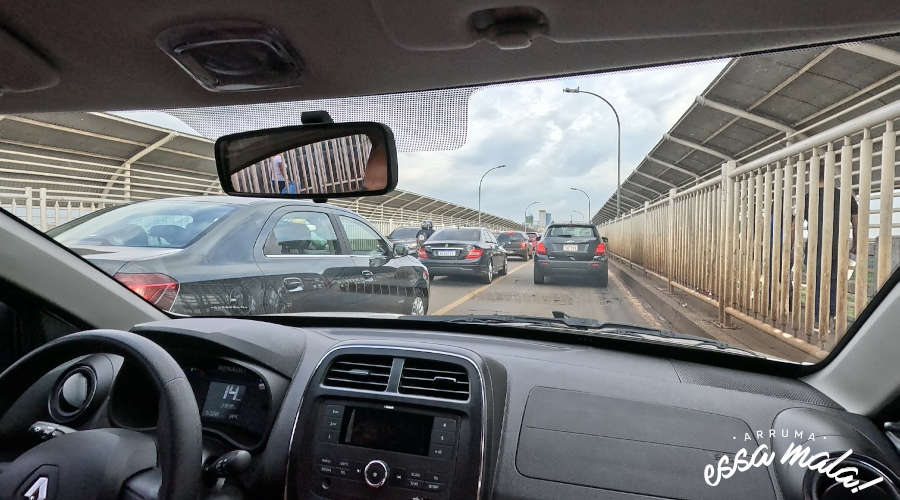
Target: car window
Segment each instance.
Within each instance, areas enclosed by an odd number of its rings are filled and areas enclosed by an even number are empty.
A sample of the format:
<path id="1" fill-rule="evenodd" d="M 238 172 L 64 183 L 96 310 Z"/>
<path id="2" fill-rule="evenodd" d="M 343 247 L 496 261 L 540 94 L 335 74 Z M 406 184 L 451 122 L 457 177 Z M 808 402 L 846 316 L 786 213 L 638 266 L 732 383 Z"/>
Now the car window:
<path id="1" fill-rule="evenodd" d="M 444 229 L 436 232 L 429 240 L 434 241 L 448 240 L 469 241 L 479 241 L 479 230 L 475 229 Z"/>
<path id="2" fill-rule="evenodd" d="M 398 228 L 391 232 L 389 237 L 393 239 L 408 239 L 415 238 L 419 230 L 418 228 Z"/>
<path id="3" fill-rule="evenodd" d="M 502 233 L 497 236 L 498 243 L 503 244 L 513 242 L 520 242 L 526 239 L 522 234 L 518 233 Z"/>
<path id="4" fill-rule="evenodd" d="M 553 237 L 584 238 L 597 237 L 594 228 L 582 226 L 553 226 L 548 231 L 548 236 Z"/>
<path id="5" fill-rule="evenodd" d="M 236 208 L 232 206 L 223 204 L 168 200 L 132 204 L 86 219 L 81 223 L 64 228 L 52 236 L 59 242 L 68 246 L 104 246 L 182 248 L 193 242 L 204 231 Z"/>
<path id="6" fill-rule="evenodd" d="M 338 253 L 337 237 L 331 222 L 326 214 L 318 212 L 305 212 L 299 211 L 288 213 L 280 217 L 278 221 L 268 235 L 263 248 L 264 254 L 268 256 L 291 255 L 333 255 Z"/>
<path id="7" fill-rule="evenodd" d="M 346 235 L 350 246 L 350 250 L 353 255 L 357 255 L 378 256 L 387 254 L 388 250 L 382 238 L 373 229 L 356 219 L 340 215 L 339 219 Z"/>

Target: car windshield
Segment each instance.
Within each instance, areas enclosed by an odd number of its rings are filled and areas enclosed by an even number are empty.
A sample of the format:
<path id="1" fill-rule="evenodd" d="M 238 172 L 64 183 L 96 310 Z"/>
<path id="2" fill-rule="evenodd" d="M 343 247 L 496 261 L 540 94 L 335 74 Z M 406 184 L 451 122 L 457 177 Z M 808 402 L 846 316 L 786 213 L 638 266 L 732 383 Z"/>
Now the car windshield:
<path id="1" fill-rule="evenodd" d="M 595 228 L 583 226 L 554 226 L 548 229 L 547 234 L 548 237 L 575 238 L 596 238 Z"/>
<path id="2" fill-rule="evenodd" d="M 435 241 L 449 240 L 468 241 L 478 241 L 480 238 L 479 231 L 474 229 L 444 229 L 437 232 L 429 239 Z"/>
<path id="3" fill-rule="evenodd" d="M 162 248 L 183 248 L 189 245 L 210 226 L 233 210 L 233 206 L 206 202 L 190 202 L 174 200 L 137 203 L 106 212 L 94 217 L 87 215 L 83 221 L 74 221 L 69 225 L 49 234 L 59 242 L 69 247 L 93 246 L 153 247 Z"/>
<path id="4" fill-rule="evenodd" d="M 389 238 L 394 239 L 410 239 L 415 238 L 420 228 L 398 228 L 390 233 Z"/>
<path id="5" fill-rule="evenodd" d="M 512 242 L 518 242 L 523 241 L 527 238 L 519 233 L 500 233 L 497 237 L 498 242 L 501 244 Z"/>
<path id="6" fill-rule="evenodd" d="M 100 110 L 0 115 L 0 206 L 72 250 L 145 298 L 154 282 L 140 283 L 145 275 L 177 287 L 177 296 L 155 304 L 171 314 L 252 316 L 271 314 L 432 316 L 434 321 L 481 321 L 583 332 L 590 328 L 666 330 L 710 341 L 703 348 L 746 352 L 799 363 L 816 363 L 840 344 L 900 263 L 900 172 L 896 172 L 900 87 L 900 38 L 888 38 L 606 73 L 567 75 L 473 86 L 446 85 L 447 89 L 302 101 L 156 110 Z M 335 123 L 371 121 L 388 125 L 397 141 L 398 184 L 395 190 L 375 195 L 309 200 L 225 196 L 216 171 L 214 141 L 225 134 L 300 124 L 302 112 L 326 110 Z M 363 183 L 356 154 L 372 146 L 357 139 L 353 148 L 338 140 L 328 152 L 330 169 L 312 171 L 298 153 L 264 161 L 234 180 L 249 191 L 301 193 L 312 185 L 352 191 Z"/>

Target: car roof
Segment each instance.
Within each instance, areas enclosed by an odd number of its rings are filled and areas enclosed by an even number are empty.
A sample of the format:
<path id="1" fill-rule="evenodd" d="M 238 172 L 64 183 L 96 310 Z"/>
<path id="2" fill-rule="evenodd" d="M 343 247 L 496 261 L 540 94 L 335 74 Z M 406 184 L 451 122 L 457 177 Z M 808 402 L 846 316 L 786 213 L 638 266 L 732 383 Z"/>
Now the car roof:
<path id="1" fill-rule="evenodd" d="M 179 202 L 179 201 L 197 203 L 224 204 L 238 206 L 259 206 L 263 207 L 268 206 L 272 208 L 284 206 L 293 206 L 332 210 L 343 212 L 349 214 L 356 214 L 350 210 L 339 206 L 323 203 L 317 203 L 307 200 L 300 199 L 266 198 L 220 195 L 212 195 L 210 196 L 189 196 L 157 199 L 135 202 L 141 204 L 164 203 Z"/>
<path id="2" fill-rule="evenodd" d="M 4 83 L 12 82 L 15 92 L 4 91 L 0 114 L 41 111 L 154 109 L 289 101 L 406 92 L 663 64 L 671 62 L 732 56 L 743 52 L 802 46 L 892 33 L 900 23 L 900 8 L 848 8 L 844 0 L 820 0 L 811 21 L 807 2 L 767 2 L 763 9 L 755 2 L 672 2 L 653 6 L 654 15 L 626 0 L 572 3 L 566 0 L 529 0 L 527 8 L 488 9 L 494 5 L 471 1 L 458 2 L 363 0 L 314 3 L 283 0 L 250 3 L 195 0 L 188 2 L 141 3 L 116 0 L 96 0 L 87 8 L 72 8 L 71 2 L 3 2 L 0 6 L 1 29 L 10 34 L 0 38 L 0 52 L 12 55 L 12 63 L 4 66 Z M 249 92 L 207 92 L 160 49 L 157 41 L 164 30 L 211 18 L 255 22 L 274 33 L 297 54 L 302 66 L 301 85 Z M 511 37 L 518 45 L 505 43 L 503 27 L 524 25 L 529 38 Z M 487 20 L 491 29 L 474 29 L 475 24 Z M 208 23 L 199 23 L 205 30 L 216 29 Z"/>

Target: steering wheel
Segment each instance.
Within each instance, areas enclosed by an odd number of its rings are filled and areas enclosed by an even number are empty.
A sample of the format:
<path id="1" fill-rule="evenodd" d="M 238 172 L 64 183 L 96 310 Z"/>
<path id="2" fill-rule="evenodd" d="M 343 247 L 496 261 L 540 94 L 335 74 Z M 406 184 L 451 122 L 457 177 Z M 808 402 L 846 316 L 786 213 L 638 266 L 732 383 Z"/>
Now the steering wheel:
<path id="1" fill-rule="evenodd" d="M 117 499 L 135 474 L 160 466 L 161 482 L 156 498 L 163 500 L 196 500 L 201 487 L 202 427 L 194 394 L 180 366 L 163 348 L 148 339 L 132 333 L 113 330 L 92 330 L 64 336 L 41 346 L 16 362 L 0 375 L 0 412 L 9 409 L 20 395 L 41 377 L 59 365 L 78 356 L 101 352 L 121 355 L 129 362 L 144 370 L 154 384 L 159 395 L 159 407 L 155 439 L 146 434 L 131 430 L 110 428 L 79 431 L 52 438 L 28 450 L 10 463 L 0 465 L 0 499 L 66 500 Z"/>

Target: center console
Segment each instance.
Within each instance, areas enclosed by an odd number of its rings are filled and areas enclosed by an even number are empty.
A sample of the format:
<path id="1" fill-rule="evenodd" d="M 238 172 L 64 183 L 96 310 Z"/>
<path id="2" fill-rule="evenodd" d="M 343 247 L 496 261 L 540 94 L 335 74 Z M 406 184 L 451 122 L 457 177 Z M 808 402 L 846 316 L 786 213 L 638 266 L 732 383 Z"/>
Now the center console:
<path id="1" fill-rule="evenodd" d="M 411 499 L 477 498 L 480 492 L 484 456 L 483 429 L 484 407 L 481 373 L 473 360 L 455 354 L 406 349 L 390 349 L 359 346 L 340 347 L 325 356 L 310 384 L 295 427 L 288 484 L 289 497 Z"/>

